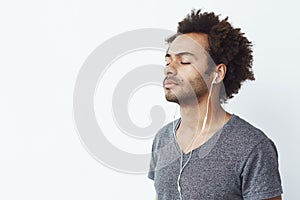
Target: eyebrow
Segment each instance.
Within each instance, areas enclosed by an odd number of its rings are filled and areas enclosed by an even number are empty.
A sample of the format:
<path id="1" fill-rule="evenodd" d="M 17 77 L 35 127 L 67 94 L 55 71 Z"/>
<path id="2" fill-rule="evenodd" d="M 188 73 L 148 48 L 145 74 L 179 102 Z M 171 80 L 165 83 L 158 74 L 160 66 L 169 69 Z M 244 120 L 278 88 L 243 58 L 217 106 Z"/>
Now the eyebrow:
<path id="1" fill-rule="evenodd" d="M 196 58 L 196 57 L 193 53 L 187 52 L 181 52 L 174 55 L 176 56 L 180 56 L 187 55 L 192 56 Z M 168 53 L 164 56 L 166 57 L 170 57 L 172 56 Z"/>

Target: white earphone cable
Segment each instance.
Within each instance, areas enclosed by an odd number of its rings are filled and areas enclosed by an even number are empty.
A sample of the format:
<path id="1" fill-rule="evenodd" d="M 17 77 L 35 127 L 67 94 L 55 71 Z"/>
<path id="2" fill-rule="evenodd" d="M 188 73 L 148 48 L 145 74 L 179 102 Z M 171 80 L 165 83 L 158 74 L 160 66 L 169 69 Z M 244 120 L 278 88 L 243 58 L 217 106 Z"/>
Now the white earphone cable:
<path id="1" fill-rule="evenodd" d="M 183 153 L 181 149 L 180 152 L 180 169 L 177 181 L 177 187 L 179 194 L 179 196 L 180 200 L 183 200 L 181 191 L 180 180 L 182 173 L 184 169 L 190 160 L 193 152 L 193 146 L 198 137 L 201 135 L 205 128 L 207 120 L 208 113 L 209 107 L 209 101 L 211 97 L 212 89 L 217 77 L 218 77 L 218 74 L 216 74 L 210 86 L 209 93 L 207 100 L 206 108 L 206 112 L 202 125 L 202 127 L 199 135 L 198 132 L 198 126 L 200 119 L 198 121 L 197 126 L 196 133 L 195 137 L 192 142 L 188 147 L 187 149 L 191 148 L 189 147 L 191 146 L 192 148 L 189 154 L 189 156 L 187 160 L 183 166 L 182 167 L 183 161 Z M 176 142 L 179 144 L 176 137 L 176 133 L 174 121 L 173 119 L 173 134 Z M 175 111 L 174 118 L 174 120 L 177 111 L 177 106 Z M 206 142 L 207 134 L 205 137 L 204 143 Z"/>

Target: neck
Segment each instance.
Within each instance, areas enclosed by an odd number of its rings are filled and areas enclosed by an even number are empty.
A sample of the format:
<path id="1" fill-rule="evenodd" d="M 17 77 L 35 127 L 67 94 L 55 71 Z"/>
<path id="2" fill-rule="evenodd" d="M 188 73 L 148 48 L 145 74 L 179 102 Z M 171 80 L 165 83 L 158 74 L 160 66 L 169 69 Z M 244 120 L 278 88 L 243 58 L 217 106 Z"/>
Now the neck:
<path id="1" fill-rule="evenodd" d="M 223 126 L 225 122 L 228 117 L 225 111 L 220 104 L 219 99 L 217 98 L 213 98 L 208 102 L 207 100 L 207 96 L 202 100 L 194 104 L 181 104 L 180 107 L 181 120 L 180 129 L 188 130 L 186 133 L 190 134 L 190 136 L 194 135 L 196 132 L 200 132 L 202 130 L 203 124 L 205 122 L 205 126 L 204 132 L 213 132 L 217 130 Z M 207 118 L 206 123 L 205 118 L 207 114 Z M 206 103 L 209 103 L 208 107 Z"/>

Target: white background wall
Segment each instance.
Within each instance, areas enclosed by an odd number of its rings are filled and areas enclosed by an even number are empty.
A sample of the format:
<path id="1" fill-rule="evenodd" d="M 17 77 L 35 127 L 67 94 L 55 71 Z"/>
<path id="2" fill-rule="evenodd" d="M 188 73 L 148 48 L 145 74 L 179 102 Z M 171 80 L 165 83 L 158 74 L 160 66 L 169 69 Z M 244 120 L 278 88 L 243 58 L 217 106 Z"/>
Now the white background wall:
<path id="1" fill-rule="evenodd" d="M 121 1 L 72 1 L 68 0 L 30 1 L 13 0 L 0 3 L 0 54 L 0 88 L 1 94 L 0 103 L 0 199 L 10 200 L 25 199 L 35 200 L 42 199 L 87 199 L 91 200 L 102 199 L 154 199 L 153 183 L 143 175 L 123 174 L 105 167 L 90 156 L 81 144 L 74 125 L 72 110 L 73 102 L 72 98 L 75 80 L 83 62 L 96 47 L 108 39 L 123 32 L 140 28 L 161 28 L 175 31 L 178 22 L 193 8 L 202 8 L 207 11 L 214 11 L 228 17 L 235 27 L 241 27 L 249 39 L 254 42 L 254 70 L 257 81 L 245 83 L 239 95 L 226 106 L 228 111 L 238 114 L 263 130 L 275 141 L 279 152 L 280 169 L 283 181 L 284 199 L 295 200 L 298 196 L 300 174 L 299 121 L 300 82 L 298 77 L 300 73 L 299 62 L 299 3 L 295 1 L 235 1 L 197 0 L 181 1 L 177 0 L 159 1 L 155 0 L 149 1 L 133 0 Z M 147 119 L 139 111 L 146 108 L 140 105 L 140 95 L 146 95 L 150 98 L 161 99 L 162 94 L 154 88 L 151 92 L 137 94 L 130 110 L 131 117 L 141 115 L 142 123 L 148 123 Z M 137 153 L 150 151 L 151 140 L 144 142 L 148 145 L 132 145 L 130 150 Z M 164 103 L 169 121 L 174 110 L 170 105 Z M 152 63 L 138 56 L 136 62 L 147 64 Z M 110 142 L 117 144 L 125 144 L 115 136 Z M 163 58 L 157 58 L 153 63 L 163 63 Z M 144 105 L 150 105 L 154 101 L 144 100 Z"/>

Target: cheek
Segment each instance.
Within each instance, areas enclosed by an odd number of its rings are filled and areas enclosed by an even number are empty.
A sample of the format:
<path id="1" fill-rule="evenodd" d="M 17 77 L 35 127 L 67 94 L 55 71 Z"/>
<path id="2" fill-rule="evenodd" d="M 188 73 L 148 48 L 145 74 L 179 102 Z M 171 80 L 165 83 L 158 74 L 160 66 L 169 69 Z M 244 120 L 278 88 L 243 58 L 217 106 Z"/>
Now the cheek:
<path id="1" fill-rule="evenodd" d="M 199 78 L 203 80 L 204 79 L 203 74 L 204 73 L 199 70 L 201 69 L 198 69 L 192 66 L 188 66 L 190 67 L 182 67 L 178 74 L 180 75 L 185 82 L 188 81 L 190 82 L 194 80 L 199 80 Z"/>

